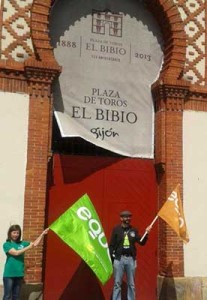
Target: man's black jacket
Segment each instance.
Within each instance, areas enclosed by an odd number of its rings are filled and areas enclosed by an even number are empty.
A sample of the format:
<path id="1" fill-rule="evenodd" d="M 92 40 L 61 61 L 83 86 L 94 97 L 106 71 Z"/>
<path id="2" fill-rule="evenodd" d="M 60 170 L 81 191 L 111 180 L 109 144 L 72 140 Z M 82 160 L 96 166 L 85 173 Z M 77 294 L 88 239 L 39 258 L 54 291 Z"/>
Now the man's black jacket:
<path id="1" fill-rule="evenodd" d="M 124 230 L 126 230 L 122 225 L 118 225 L 113 229 L 112 233 L 111 238 L 109 245 L 109 248 L 112 261 L 115 259 L 116 259 L 120 260 L 122 253 L 124 238 Z M 141 236 L 139 236 L 137 229 L 131 226 L 129 226 L 128 231 L 128 235 L 130 246 L 131 253 L 133 258 L 136 259 L 136 255 L 137 253 L 135 244 L 137 243 L 143 246 L 147 242 L 148 236 L 147 234 L 141 243 L 141 240 L 140 242 Z"/>

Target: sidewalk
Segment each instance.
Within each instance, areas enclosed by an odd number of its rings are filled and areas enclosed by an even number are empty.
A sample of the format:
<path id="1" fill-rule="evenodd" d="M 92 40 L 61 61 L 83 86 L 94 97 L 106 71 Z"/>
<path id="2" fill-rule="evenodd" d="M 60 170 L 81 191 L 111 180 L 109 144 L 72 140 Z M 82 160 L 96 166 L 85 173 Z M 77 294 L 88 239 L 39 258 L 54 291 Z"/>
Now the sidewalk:
<path id="1" fill-rule="evenodd" d="M 37 285 L 28 284 L 25 289 L 25 286 L 23 286 L 21 296 L 20 298 L 23 300 L 34 300 L 39 299 L 37 300 L 42 300 L 42 286 L 41 284 Z M 3 298 L 3 287 L 4 286 L 0 285 L 0 300 Z"/>

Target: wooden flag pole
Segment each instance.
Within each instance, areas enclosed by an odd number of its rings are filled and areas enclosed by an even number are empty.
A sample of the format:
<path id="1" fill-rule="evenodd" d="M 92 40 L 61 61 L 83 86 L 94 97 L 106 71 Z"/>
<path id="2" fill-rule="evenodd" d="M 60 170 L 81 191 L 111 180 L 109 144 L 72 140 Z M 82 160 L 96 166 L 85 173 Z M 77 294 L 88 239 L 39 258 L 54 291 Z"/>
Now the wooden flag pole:
<path id="1" fill-rule="evenodd" d="M 153 220 L 152 223 L 147 227 L 151 229 L 154 224 L 158 218 L 158 214 Z M 143 236 L 141 237 L 140 241 L 141 243 L 147 234 L 149 232 L 146 230 Z"/>

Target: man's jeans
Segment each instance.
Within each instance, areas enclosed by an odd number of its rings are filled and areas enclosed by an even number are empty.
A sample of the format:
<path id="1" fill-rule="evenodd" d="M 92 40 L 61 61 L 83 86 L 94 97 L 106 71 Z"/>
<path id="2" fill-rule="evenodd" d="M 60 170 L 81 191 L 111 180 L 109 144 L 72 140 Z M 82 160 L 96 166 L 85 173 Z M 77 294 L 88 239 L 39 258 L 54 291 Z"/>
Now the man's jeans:
<path id="1" fill-rule="evenodd" d="M 112 300 L 121 300 L 121 287 L 124 274 L 125 273 L 126 274 L 127 284 L 127 299 L 130 300 L 135 300 L 135 275 L 136 263 L 132 257 L 121 256 L 121 257 L 120 261 L 115 259 L 113 264 L 114 272 L 114 282 L 113 295 Z"/>
<path id="2" fill-rule="evenodd" d="M 4 288 L 4 293 L 3 300 L 18 300 L 20 296 L 20 291 L 23 278 L 21 277 L 16 277 L 8 278 L 10 277 L 5 277 L 3 278 Z"/>

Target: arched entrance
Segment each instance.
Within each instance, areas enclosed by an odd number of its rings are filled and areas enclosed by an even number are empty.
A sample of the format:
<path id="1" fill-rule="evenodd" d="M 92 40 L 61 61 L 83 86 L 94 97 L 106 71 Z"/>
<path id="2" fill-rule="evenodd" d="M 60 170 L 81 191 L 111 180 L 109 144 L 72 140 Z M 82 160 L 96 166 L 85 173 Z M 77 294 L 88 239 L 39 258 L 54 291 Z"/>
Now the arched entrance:
<path id="1" fill-rule="evenodd" d="M 117 153 L 135 157 L 130 159 L 116 154 L 117 158 L 111 158 L 110 154 L 103 156 L 97 156 L 96 150 L 88 155 L 77 156 L 77 150 L 71 157 L 70 145 L 64 149 L 67 155 L 55 155 L 53 169 L 54 185 L 49 188 L 48 211 L 48 225 L 84 193 L 90 195 L 95 206 L 103 220 L 103 225 L 108 238 L 114 225 L 119 222 L 119 211 L 125 208 L 140 212 L 134 223 L 142 232 L 155 216 L 157 206 L 156 181 L 153 156 L 151 150 L 137 154 L 126 152 L 134 140 L 133 149 L 144 148 L 145 137 L 149 138 L 152 148 L 153 130 L 142 131 L 142 140 L 139 139 L 139 129 L 147 127 L 152 129 L 153 107 L 149 82 L 153 82 L 161 67 L 161 39 L 158 28 L 149 12 L 140 4 L 135 1 L 128 6 L 125 1 L 118 0 L 118 4 L 110 5 L 110 1 L 101 11 L 102 5 L 98 5 L 96 1 L 90 0 L 87 5 L 73 2 L 64 0 L 57 3 L 51 18 L 51 40 L 58 63 L 62 64 L 63 69 L 58 82 L 54 89 L 54 99 L 57 121 L 63 136 L 73 136 L 72 127 L 77 132 L 77 128 L 83 127 L 85 132 L 78 133 L 97 146 L 101 146 Z M 44 299 L 66 299 L 70 298 L 81 299 L 109 299 L 111 295 L 113 279 L 102 288 L 91 272 L 74 252 L 67 248 L 51 233 L 48 239 L 46 254 Z M 156 299 L 157 249 L 157 232 L 156 227 L 149 242 L 143 251 L 140 247 L 138 258 L 138 270 L 136 278 L 137 293 L 140 299 Z M 109 123 L 113 130 L 120 120 L 124 134 L 124 138 L 128 137 L 129 141 L 124 139 L 116 146 L 108 140 L 106 145 L 103 140 L 94 140 L 86 131 L 89 122 L 93 122 L 93 126 L 105 127 Z M 125 125 L 123 113 L 134 115 L 134 111 L 139 111 L 139 127 L 130 127 L 130 133 L 125 131 L 130 126 Z M 115 113 L 120 107 L 123 119 Z M 138 34 L 130 35 L 132 29 L 137 30 Z M 117 126 L 116 131 L 121 136 L 121 129 Z M 134 119 L 129 117 L 127 121 L 132 124 Z M 72 124 L 68 125 L 65 120 L 69 122 L 72 117 Z M 52 265 L 54 273 L 50 272 Z M 107 117 L 103 116 L 107 110 Z M 127 75 L 123 72 L 128 70 Z M 91 289 L 87 290 L 89 284 Z"/>
<path id="2" fill-rule="evenodd" d="M 178 79 L 182 76 L 182 72 L 184 64 L 184 52 L 180 51 L 180 57 L 179 62 L 175 59 L 177 51 L 182 50 L 183 50 L 183 45 L 181 46 L 178 41 L 175 41 L 172 37 L 173 34 L 182 27 L 182 23 L 173 1 L 170 5 L 165 3 L 161 5 L 159 1 L 152 2 L 152 0 L 149 4 L 149 9 L 155 13 L 157 18 L 163 30 L 163 35 L 166 43 L 165 52 L 164 66 L 160 76 L 160 80 L 155 87 L 156 104 L 162 105 L 162 101 L 165 96 L 158 94 L 164 90 L 159 90 L 159 85 L 163 86 L 163 79 L 170 84 L 170 80 L 172 77 Z M 38 20 L 42 20 L 43 15 L 38 12 L 43 9 L 44 15 L 48 17 L 49 13 L 49 6 L 45 5 L 42 1 L 34 1 L 32 16 L 32 27 L 33 29 L 32 34 L 36 52 L 39 60 L 42 61 L 47 58 L 51 63 L 51 67 L 53 64 L 56 66 L 51 46 L 50 45 L 48 35 L 44 33 L 46 32 L 47 26 L 36 29 L 37 28 Z M 156 159 L 156 163 L 162 167 L 163 157 L 159 151 L 162 146 L 159 137 L 159 130 L 162 131 L 162 124 L 159 123 L 157 128 L 156 136 L 158 137 L 157 142 L 158 147 Z M 42 30 L 42 39 L 40 43 L 39 36 Z M 167 20 L 168 26 L 162 26 Z M 180 25 L 177 27 L 173 29 L 174 24 Z M 166 192 L 164 186 L 163 188 L 163 194 L 167 193 Z M 145 2 L 148 4 L 148 1 Z M 176 52 L 175 50 L 176 45 Z"/>

